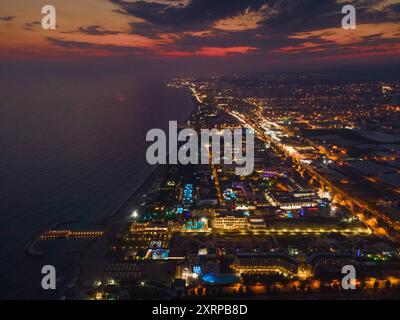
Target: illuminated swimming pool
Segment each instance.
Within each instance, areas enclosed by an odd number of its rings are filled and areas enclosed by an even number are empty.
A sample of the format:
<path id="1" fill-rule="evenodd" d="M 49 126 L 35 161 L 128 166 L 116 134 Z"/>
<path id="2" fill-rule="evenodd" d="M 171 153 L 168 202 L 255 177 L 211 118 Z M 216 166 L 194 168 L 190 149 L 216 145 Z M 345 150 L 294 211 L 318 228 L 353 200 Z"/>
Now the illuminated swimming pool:
<path id="1" fill-rule="evenodd" d="M 221 275 L 217 276 L 213 273 L 209 273 L 201 276 L 201 279 L 205 282 L 209 283 L 224 284 L 228 284 L 237 282 L 239 279 L 237 276 L 233 275 Z"/>

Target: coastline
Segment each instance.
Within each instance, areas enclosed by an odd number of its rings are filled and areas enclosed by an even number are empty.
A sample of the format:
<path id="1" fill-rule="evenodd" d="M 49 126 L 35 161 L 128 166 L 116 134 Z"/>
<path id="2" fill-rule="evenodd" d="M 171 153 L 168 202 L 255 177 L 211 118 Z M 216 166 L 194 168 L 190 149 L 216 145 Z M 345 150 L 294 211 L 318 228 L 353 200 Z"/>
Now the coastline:
<path id="1" fill-rule="evenodd" d="M 107 261 L 105 256 L 109 245 L 126 226 L 128 222 L 133 207 L 139 207 L 143 200 L 142 195 L 146 193 L 157 179 L 166 176 L 169 165 L 155 165 L 146 176 L 136 189 L 135 188 L 130 197 L 112 211 L 111 214 L 103 218 L 97 223 L 94 224 L 101 226 L 104 233 L 104 237 L 92 240 L 77 252 L 77 258 L 67 279 L 73 279 L 72 282 L 65 283 L 60 291 L 60 299 L 83 299 L 82 294 L 87 287 L 94 283 L 97 278 L 101 276 Z M 192 104 L 192 108 L 186 120 L 190 119 L 196 106 L 196 102 L 192 95 L 189 91 L 185 90 L 190 99 Z M 64 291 L 73 289 L 74 295 L 65 297 Z"/>
<path id="2" fill-rule="evenodd" d="M 130 208 L 139 206 L 142 199 L 142 195 L 147 191 L 158 177 L 165 174 L 167 166 L 162 166 L 156 165 L 149 173 L 142 183 L 136 188 L 132 194 L 123 204 L 118 207 L 108 216 L 103 219 L 101 223 L 104 236 L 90 241 L 77 252 L 77 259 L 72 267 L 72 270 L 66 279 L 75 278 L 73 286 L 70 281 L 66 281 L 60 291 L 61 295 L 67 289 L 76 288 L 78 295 L 87 284 L 92 284 L 95 279 L 100 276 L 107 261 L 105 256 L 109 245 L 126 226 L 129 220 L 130 212 Z M 79 275 L 76 275 L 77 270 L 79 270 Z M 75 299 L 83 298 L 78 296 Z"/>

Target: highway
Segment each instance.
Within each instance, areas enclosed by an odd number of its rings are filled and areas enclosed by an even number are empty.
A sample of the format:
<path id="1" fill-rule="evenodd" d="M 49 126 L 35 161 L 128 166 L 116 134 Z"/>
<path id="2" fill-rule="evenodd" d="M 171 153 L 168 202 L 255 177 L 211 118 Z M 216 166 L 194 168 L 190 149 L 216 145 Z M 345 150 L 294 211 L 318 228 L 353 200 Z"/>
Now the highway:
<path id="1" fill-rule="evenodd" d="M 372 224 L 367 221 L 363 215 L 357 215 L 360 219 L 372 229 L 377 236 L 385 236 L 396 243 L 400 243 L 400 238 L 398 232 L 398 228 L 392 220 L 385 214 L 372 207 L 368 204 L 361 200 L 356 198 L 345 190 L 343 190 L 337 186 L 327 178 L 318 173 L 312 166 L 301 162 L 296 153 L 289 153 L 288 150 L 283 147 L 283 145 L 277 142 L 270 136 L 266 134 L 261 126 L 263 122 L 270 122 L 261 115 L 257 114 L 252 120 L 242 114 L 234 111 L 227 112 L 242 123 L 252 128 L 261 140 L 269 143 L 273 147 L 292 159 L 300 167 L 307 172 L 322 185 L 336 194 L 336 196 L 345 200 L 347 204 L 350 203 L 357 206 L 374 217 L 379 219 L 383 222 L 381 226 Z M 285 129 L 277 125 L 272 123 L 275 127 L 279 127 L 283 132 Z M 351 212 L 353 213 L 352 207 Z"/>

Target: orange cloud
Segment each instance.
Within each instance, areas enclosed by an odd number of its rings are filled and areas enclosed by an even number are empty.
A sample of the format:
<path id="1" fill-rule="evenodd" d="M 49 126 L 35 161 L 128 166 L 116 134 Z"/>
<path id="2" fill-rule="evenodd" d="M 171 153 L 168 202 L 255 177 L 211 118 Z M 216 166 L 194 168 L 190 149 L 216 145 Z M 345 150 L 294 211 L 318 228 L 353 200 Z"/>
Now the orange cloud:
<path id="1" fill-rule="evenodd" d="M 158 51 L 158 54 L 162 56 L 175 57 L 201 56 L 210 57 L 225 57 L 230 55 L 239 54 L 245 54 L 259 49 L 255 47 L 244 46 L 228 47 L 209 47 L 205 46 L 195 51 Z"/>
<path id="2" fill-rule="evenodd" d="M 334 28 L 329 28 L 305 32 L 301 32 L 293 34 L 288 38 L 295 39 L 302 39 L 311 41 L 316 39 L 336 43 L 341 45 L 345 45 L 364 41 L 364 37 L 370 37 L 375 35 L 379 35 L 381 39 L 400 39 L 400 25 L 396 23 L 379 23 L 377 24 L 357 24 L 357 28 L 353 30 L 351 29 L 345 30 L 340 27 Z"/>
<path id="3" fill-rule="evenodd" d="M 235 47 L 204 47 L 198 50 L 197 53 L 198 55 L 214 57 L 222 57 L 233 54 L 243 54 L 251 52 L 257 50 L 257 48 L 256 47 L 244 46 L 239 46 Z"/>
<path id="4" fill-rule="evenodd" d="M 391 56 L 399 53 L 399 44 L 395 44 L 391 43 L 383 44 L 368 45 L 367 39 L 375 37 L 380 40 L 392 40 L 400 38 L 400 25 L 393 23 L 381 23 L 377 24 L 359 24 L 355 30 L 345 30 L 341 28 L 329 28 L 296 33 L 287 38 L 303 40 L 305 41 L 297 45 L 282 47 L 277 49 L 272 52 L 277 53 L 292 54 L 303 53 L 326 52 L 325 56 L 314 58 L 316 60 L 324 60 L 328 61 L 342 59 L 365 58 L 384 56 Z"/>
<path id="5" fill-rule="evenodd" d="M 250 8 L 246 8 L 245 12 L 233 17 L 226 18 L 219 20 L 214 24 L 214 28 L 227 31 L 240 31 L 254 29 L 260 27 L 261 23 L 273 12 L 267 5 L 263 5 L 260 9 L 256 11 L 250 10 Z"/>
<path id="6" fill-rule="evenodd" d="M 306 51 L 307 52 L 321 52 L 326 50 L 326 48 L 324 48 L 319 44 L 311 42 L 305 42 L 299 45 L 283 47 L 277 49 L 272 52 L 277 53 L 286 53 L 284 54 L 293 53 L 297 53 Z"/>

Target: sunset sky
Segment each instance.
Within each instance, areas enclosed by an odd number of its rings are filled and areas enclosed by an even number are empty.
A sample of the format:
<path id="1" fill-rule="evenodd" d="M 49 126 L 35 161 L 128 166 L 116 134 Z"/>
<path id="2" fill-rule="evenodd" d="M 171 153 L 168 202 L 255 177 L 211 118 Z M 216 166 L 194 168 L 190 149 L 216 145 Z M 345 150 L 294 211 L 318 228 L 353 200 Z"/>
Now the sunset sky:
<path id="1" fill-rule="evenodd" d="M 291 0 L 170 0 L 145 0 L 141 1 L 125 0 L 51 0 L 47 1 L 31 0 L 2 0 L 0 7 L 0 56 L 3 61 L 57 60 L 62 61 L 101 58 L 128 57 L 134 60 L 173 61 L 183 61 L 187 64 L 212 62 L 214 64 L 232 62 L 250 66 L 313 64 L 383 63 L 399 60 L 400 48 L 400 0 L 365 1 L 325 0 L 301 1 Z M 57 30 L 43 30 L 41 26 L 41 7 L 47 4 L 53 4 L 57 11 Z M 342 14 L 341 9 L 344 4 L 352 4 L 357 10 L 357 30 L 343 30 L 341 26 Z"/>

